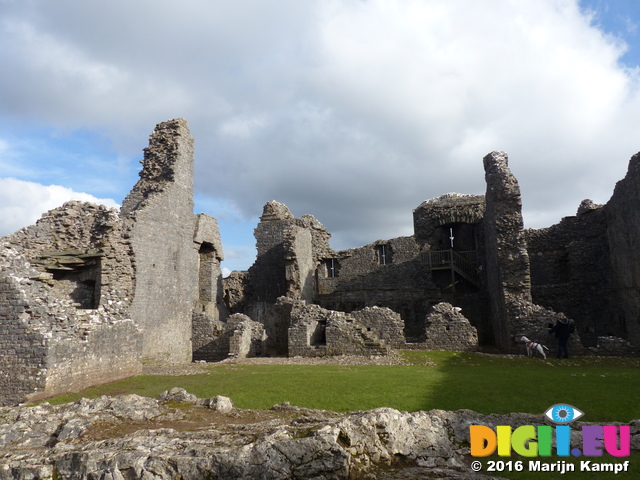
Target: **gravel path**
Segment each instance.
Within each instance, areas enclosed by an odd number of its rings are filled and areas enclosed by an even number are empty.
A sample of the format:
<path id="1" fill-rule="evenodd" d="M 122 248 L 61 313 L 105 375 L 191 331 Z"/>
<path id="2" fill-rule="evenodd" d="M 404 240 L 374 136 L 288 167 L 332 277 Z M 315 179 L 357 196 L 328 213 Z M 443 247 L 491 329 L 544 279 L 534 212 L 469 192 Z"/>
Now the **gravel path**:
<path id="1" fill-rule="evenodd" d="M 188 375 L 202 373 L 206 371 L 206 367 L 217 365 L 402 365 L 407 364 L 396 351 L 386 356 L 339 356 L 310 358 L 298 357 L 259 357 L 239 359 L 235 358 L 231 358 L 215 363 L 198 362 L 186 364 L 144 364 L 143 369 L 143 375 Z"/>

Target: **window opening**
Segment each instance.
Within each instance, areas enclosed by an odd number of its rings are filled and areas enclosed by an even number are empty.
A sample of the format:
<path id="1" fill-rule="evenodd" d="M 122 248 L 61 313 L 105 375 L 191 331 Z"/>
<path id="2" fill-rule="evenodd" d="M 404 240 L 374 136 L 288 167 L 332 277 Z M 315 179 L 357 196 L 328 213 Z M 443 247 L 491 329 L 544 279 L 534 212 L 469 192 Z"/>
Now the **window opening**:
<path id="1" fill-rule="evenodd" d="M 50 254 L 35 261 L 53 274 L 53 280 L 55 280 L 54 289 L 60 296 L 68 298 L 75 303 L 77 309 L 96 309 L 100 305 L 101 289 L 101 262 L 99 257 L 91 255 Z"/>
<path id="2" fill-rule="evenodd" d="M 335 259 L 331 258 L 331 259 L 327 260 L 327 274 L 328 278 L 334 278 L 338 275 L 336 275 L 336 270 Z"/>
<path id="3" fill-rule="evenodd" d="M 201 302 L 208 303 L 215 301 L 214 294 L 216 285 L 215 270 L 217 263 L 217 259 L 215 255 L 216 251 L 213 245 L 207 242 L 203 242 L 200 247 L 199 252 L 199 299 Z"/>
<path id="4" fill-rule="evenodd" d="M 378 245 L 376 248 L 378 259 L 379 265 L 386 265 L 392 263 L 391 253 L 392 253 L 390 248 L 388 248 L 388 245 Z"/>

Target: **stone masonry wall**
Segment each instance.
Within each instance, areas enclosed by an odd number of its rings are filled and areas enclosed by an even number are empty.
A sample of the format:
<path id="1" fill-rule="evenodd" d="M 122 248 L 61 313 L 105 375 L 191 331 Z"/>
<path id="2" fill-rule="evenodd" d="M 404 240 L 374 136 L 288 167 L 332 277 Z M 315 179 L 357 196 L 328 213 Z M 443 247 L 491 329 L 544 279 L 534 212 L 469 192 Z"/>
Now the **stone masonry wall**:
<path id="1" fill-rule="evenodd" d="M 252 320 L 244 314 L 233 314 L 225 321 L 214 321 L 207 314 L 199 313 L 194 313 L 193 329 L 194 335 L 194 344 L 193 361 L 217 362 L 232 357 L 239 358 L 254 357 L 264 355 L 265 349 L 266 333 L 262 324 Z"/>
<path id="2" fill-rule="evenodd" d="M 193 351 L 192 355 L 193 361 L 201 361 L 214 362 L 223 360 L 228 358 L 229 348 L 229 342 L 220 341 L 225 329 L 225 322 L 217 320 L 205 313 L 199 312 L 194 312 L 192 319 L 192 345 Z"/>
<path id="3" fill-rule="evenodd" d="M 305 215 L 299 219 L 294 217 L 286 205 L 273 200 L 265 204 L 260 222 L 255 230 L 257 257 L 255 264 L 249 269 L 250 295 L 249 302 L 259 305 L 252 310 L 249 306 L 250 317 L 261 320 L 265 305 L 271 305 L 281 296 L 311 301 L 316 289 L 315 271 L 321 257 L 331 251 L 328 244 L 329 235 L 323 225 L 311 215 Z"/>
<path id="4" fill-rule="evenodd" d="M 284 204 L 274 201 L 270 201 L 264 207 L 260 222 L 256 228 L 254 234 L 256 239 L 257 255 L 256 261 L 249 271 L 251 286 L 249 290 L 252 304 L 274 304 L 277 298 L 286 294 L 287 290 L 287 282 L 285 264 L 285 251 L 284 244 L 286 231 L 295 224 L 295 218 Z M 262 317 L 261 306 L 256 310 L 247 312 L 251 318 L 258 320 Z"/>
<path id="5" fill-rule="evenodd" d="M 194 245 L 198 252 L 198 297 L 194 311 L 206 313 L 215 320 L 225 320 L 229 314 L 224 299 L 224 291 L 222 278 L 221 263 L 224 259 L 221 240 L 217 220 L 205 214 L 197 214 L 194 237 Z"/>
<path id="6" fill-rule="evenodd" d="M 90 386 L 135 375 L 141 372 L 140 349 L 140 331 L 128 315 L 132 291 L 132 270 L 129 246 L 123 238 L 117 211 L 101 206 L 74 201 L 48 212 L 35 224 L 2 239 L 3 245 L 0 255 L 0 371 L 0 403 L 12 403 L 36 399 L 83 389 Z"/>
<path id="7" fill-rule="evenodd" d="M 21 255 L 7 243 L 1 243 L 0 250 L 0 406 L 9 405 L 24 402 L 33 392 L 44 391 L 46 377 L 47 353 L 48 341 L 44 333 L 30 326 L 30 316 L 27 311 L 31 306 L 24 290 L 34 283 L 33 279 L 39 277 L 39 272 L 29 269 L 23 256 Z M 34 285 L 44 292 L 45 286 L 36 281 Z M 24 272 L 20 277 L 18 272 Z"/>
<path id="8" fill-rule="evenodd" d="M 302 356 L 307 357 L 353 355 L 387 355 L 391 345 L 396 348 L 404 347 L 403 322 L 398 314 L 386 308 L 373 308 L 349 314 L 325 309 L 317 305 L 307 305 L 300 301 L 287 300 L 290 305 L 290 326 L 288 330 L 289 356 Z"/>
<path id="9" fill-rule="evenodd" d="M 463 315 L 459 309 L 455 309 L 450 303 L 443 302 L 433 306 L 432 310 L 428 315 L 426 319 L 425 339 L 423 343 L 412 346 L 415 348 L 431 350 L 474 351 L 478 349 L 478 337 L 476 328 L 472 326 L 467 318 Z"/>
<path id="10" fill-rule="evenodd" d="M 400 237 L 384 241 L 378 241 L 360 248 L 341 251 L 324 260 L 318 269 L 318 292 L 313 301 L 327 309 L 350 312 L 373 306 L 387 307 L 400 314 L 406 326 L 406 332 L 409 337 L 418 336 L 424 327 L 424 317 L 428 309 L 430 296 L 437 296 L 439 292 L 420 259 L 420 248 L 413 237 Z M 334 267 L 334 277 L 330 276 L 330 269 Z M 380 259 L 384 248 L 384 262 Z"/>
<path id="11" fill-rule="evenodd" d="M 526 231 L 527 243 L 531 266 L 532 296 L 535 303 L 557 311 L 561 311 L 574 320 L 585 345 L 595 346 L 599 336 L 608 335 L 622 336 L 624 332 L 617 319 L 612 316 L 611 292 L 612 286 L 612 272 L 608 242 L 605 210 L 601 207 L 580 211 L 577 216 L 563 218 L 558 224 L 543 229 Z"/>
<path id="12" fill-rule="evenodd" d="M 88 318 L 80 318 L 77 327 L 66 335 L 54 334 L 50 340 L 47 361 L 46 385 L 42 397 L 44 398 L 64 393 L 77 392 L 91 386 L 107 383 L 141 374 L 141 332 L 131 319 L 100 322 L 85 313 Z M 39 396 L 34 396 L 30 399 L 35 400 Z"/>
<path id="13" fill-rule="evenodd" d="M 499 348 L 506 350 L 512 347 L 512 321 L 520 312 L 520 306 L 531 303 L 531 288 L 528 253 L 526 247 L 521 210 L 521 200 L 520 191 L 517 181 L 508 168 L 508 156 L 503 152 L 492 152 L 483 158 L 487 186 L 486 195 L 485 225 L 487 276 L 495 341 Z"/>
<path id="14" fill-rule="evenodd" d="M 285 230 L 284 240 L 285 260 L 285 275 L 287 287 L 286 295 L 291 298 L 300 299 L 311 303 L 315 290 L 315 274 L 316 264 L 313 257 L 313 248 L 312 237 L 310 229 L 294 225 Z"/>
<path id="15" fill-rule="evenodd" d="M 417 241 L 421 244 L 426 244 L 436 250 L 442 248 L 443 237 L 438 228 L 444 225 L 453 224 L 463 224 L 474 225 L 479 224 L 483 221 L 485 208 L 485 197 L 481 195 L 469 195 L 454 193 L 450 193 L 425 201 L 413 210 L 414 234 Z"/>
<path id="16" fill-rule="evenodd" d="M 138 183 L 123 202 L 122 213 L 128 221 L 130 240 L 135 258 L 135 292 L 130 314 L 143 330 L 142 352 L 144 359 L 152 361 L 187 362 L 192 359 L 191 332 L 193 302 L 198 298 L 198 252 L 194 246 L 195 218 L 193 214 L 193 140 L 185 120 L 179 119 L 158 124 L 150 137 L 149 146 L 144 152 L 143 166 Z"/>
<path id="17" fill-rule="evenodd" d="M 361 310 L 350 313 L 355 319 L 358 322 L 370 331 L 373 331 L 387 345 L 391 347 L 400 349 L 405 347 L 405 340 L 404 333 L 405 323 L 399 314 L 388 308 L 374 307 L 368 307 Z"/>
<path id="18" fill-rule="evenodd" d="M 617 183 L 611 198 L 604 208 L 607 220 L 607 233 L 613 278 L 612 285 L 614 292 L 613 296 L 614 300 L 611 305 L 611 322 L 615 328 L 620 329 L 625 337 L 636 346 L 640 346 L 640 247 L 640 181 L 640 153 L 636 153 L 630 160 L 626 177 Z"/>

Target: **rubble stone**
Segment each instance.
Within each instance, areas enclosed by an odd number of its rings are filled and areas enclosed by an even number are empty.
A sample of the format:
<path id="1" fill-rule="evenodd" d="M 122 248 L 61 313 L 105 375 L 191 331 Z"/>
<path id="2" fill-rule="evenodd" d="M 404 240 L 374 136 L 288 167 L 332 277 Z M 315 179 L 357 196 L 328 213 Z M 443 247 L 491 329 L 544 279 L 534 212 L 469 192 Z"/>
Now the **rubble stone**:
<path id="1" fill-rule="evenodd" d="M 546 424 L 545 416 L 519 413 L 484 416 L 470 410 L 401 412 L 390 408 L 344 413 L 308 409 L 282 404 L 265 411 L 241 411 L 233 408 L 229 398 L 196 399 L 192 406 L 176 408 L 175 403 L 130 395 L 107 397 L 54 406 L 46 403 L 28 407 L 4 408 L 0 410 L 0 480 L 73 478 L 78 480 L 140 478 L 199 480 L 203 478 L 242 479 L 378 478 L 391 480 L 404 478 L 475 479 L 491 479 L 482 473 L 474 473 L 468 466 L 470 425 L 479 424 L 494 428 L 498 425 L 511 425 L 514 429 L 522 425 Z M 640 420 L 628 422 L 631 427 L 631 448 L 634 453 L 640 445 Z M 209 422 L 187 425 L 194 420 L 189 415 L 202 416 L 213 404 L 221 406 Z M 178 396 L 169 397 L 175 402 L 196 397 L 181 389 L 171 389 Z M 581 447 L 581 438 L 574 436 L 571 446 Z M 168 422 L 180 423 L 181 428 L 167 428 Z M 582 422 L 574 423 L 578 429 Z"/>

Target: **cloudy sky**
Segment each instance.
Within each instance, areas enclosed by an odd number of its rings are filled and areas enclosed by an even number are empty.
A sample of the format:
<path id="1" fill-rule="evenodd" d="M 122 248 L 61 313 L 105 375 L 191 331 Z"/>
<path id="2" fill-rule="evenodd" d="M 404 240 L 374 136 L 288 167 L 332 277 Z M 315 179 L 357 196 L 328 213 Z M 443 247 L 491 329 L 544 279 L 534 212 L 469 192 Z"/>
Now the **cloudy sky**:
<path id="1" fill-rule="evenodd" d="M 254 229 L 265 203 L 273 198 L 288 205 L 296 217 L 310 212 L 332 232 L 331 246 L 339 250 L 412 233 L 412 210 L 425 200 L 448 192 L 484 194 L 483 156 L 493 150 L 505 150 L 522 191 L 526 227 L 547 227 L 574 213 L 584 197 L 604 204 L 626 171 L 629 157 L 640 150 L 640 2 L 636 0 L 449 0 L 171 0 L 0 0 L 0 236 L 35 222 L 43 212 L 73 198 L 119 205 L 137 180 L 143 150 L 156 123 L 178 117 L 186 117 L 196 141 L 196 210 L 216 217 L 220 225 L 228 269 L 247 269 L 255 257 Z"/>

